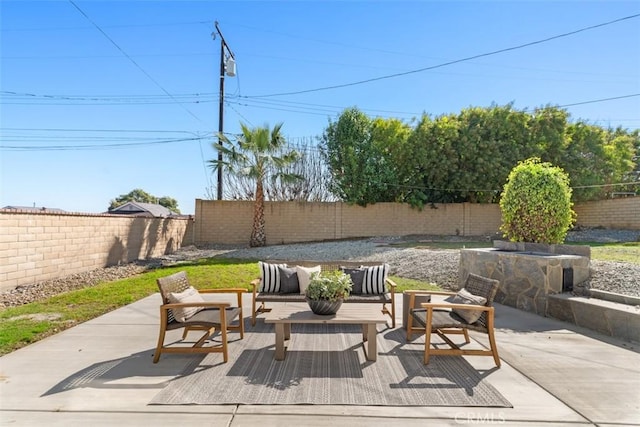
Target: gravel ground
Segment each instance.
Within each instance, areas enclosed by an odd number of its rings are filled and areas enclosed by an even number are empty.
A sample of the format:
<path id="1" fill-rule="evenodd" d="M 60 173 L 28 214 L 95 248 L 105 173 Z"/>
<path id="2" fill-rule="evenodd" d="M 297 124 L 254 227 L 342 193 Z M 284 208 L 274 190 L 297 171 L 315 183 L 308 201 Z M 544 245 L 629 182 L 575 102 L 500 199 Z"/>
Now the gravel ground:
<path id="1" fill-rule="evenodd" d="M 56 294 L 94 285 L 101 282 L 125 278 L 143 272 L 147 269 L 182 261 L 215 256 L 256 259 L 309 260 L 337 260 L 383 261 L 390 264 L 392 275 L 432 282 L 449 289 L 456 289 L 459 260 L 459 250 L 432 250 L 394 246 L 390 244 L 409 240 L 434 241 L 469 241 L 469 238 L 433 236 L 413 236 L 409 238 L 390 237 L 316 243 L 273 246 L 261 248 L 246 248 L 216 247 L 206 248 L 186 247 L 173 254 L 146 261 L 99 269 L 62 278 L 17 288 L 0 294 L 0 307 L 15 306 L 39 300 Z M 640 297 L 640 265 L 627 263 L 591 260 L 591 279 L 583 285 L 587 289 L 591 288 Z M 613 242 L 640 241 L 640 231 L 587 229 L 572 231 L 567 237 L 567 242 Z M 489 240 L 489 236 L 476 239 Z"/>

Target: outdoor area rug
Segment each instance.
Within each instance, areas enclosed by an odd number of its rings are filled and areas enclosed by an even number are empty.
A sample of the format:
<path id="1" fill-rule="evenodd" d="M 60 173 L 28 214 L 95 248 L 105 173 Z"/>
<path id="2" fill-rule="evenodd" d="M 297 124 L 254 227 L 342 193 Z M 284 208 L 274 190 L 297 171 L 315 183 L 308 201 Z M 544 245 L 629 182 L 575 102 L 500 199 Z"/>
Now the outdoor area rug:
<path id="1" fill-rule="evenodd" d="M 461 357 L 432 357 L 428 365 L 423 365 L 424 338 L 406 344 L 404 329 L 381 329 L 378 334 L 378 356 L 375 362 L 366 360 L 362 343 L 361 327 L 357 325 L 294 324 L 284 361 L 274 361 L 275 335 L 272 325 L 259 321 L 255 327 L 248 327 L 243 340 L 233 340 L 238 334 L 230 333 L 229 363 L 222 363 L 222 354 L 194 355 L 194 361 L 177 377 L 152 399 L 151 404 L 218 404 L 287 405 L 294 404 L 388 406 L 446 406 L 513 407 L 494 387 L 483 380 L 483 372 L 475 369 Z"/>

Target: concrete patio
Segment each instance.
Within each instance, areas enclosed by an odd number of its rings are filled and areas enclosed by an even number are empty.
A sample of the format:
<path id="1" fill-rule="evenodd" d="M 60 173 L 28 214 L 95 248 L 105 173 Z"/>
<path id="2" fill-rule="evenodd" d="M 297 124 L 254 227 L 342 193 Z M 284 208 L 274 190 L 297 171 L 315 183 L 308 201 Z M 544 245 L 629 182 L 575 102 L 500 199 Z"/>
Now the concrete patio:
<path id="1" fill-rule="evenodd" d="M 27 425 L 67 426 L 80 425 L 107 425 L 136 426 L 141 424 L 219 426 L 278 426 L 283 425 L 328 426 L 340 423 L 355 426 L 387 425 L 418 426 L 428 422 L 438 425 L 482 424 L 486 425 L 535 426 L 597 425 L 601 426 L 640 425 L 640 344 L 620 341 L 574 325 L 500 305 L 496 307 L 496 338 L 503 365 L 485 378 L 512 403 L 513 408 L 451 407 L 370 407 L 345 406 L 187 405 L 182 406 L 148 405 L 149 401 L 170 381 L 179 375 L 192 356 L 174 355 L 163 356 L 158 364 L 151 363 L 157 336 L 160 296 L 156 294 L 0 358 L 0 425 Z M 492 359 L 485 357 L 466 357 L 476 369 L 488 370 L 493 367 Z M 402 313 L 402 298 L 398 298 L 396 313 Z M 245 308 L 250 306 L 249 296 L 245 295 Z"/>

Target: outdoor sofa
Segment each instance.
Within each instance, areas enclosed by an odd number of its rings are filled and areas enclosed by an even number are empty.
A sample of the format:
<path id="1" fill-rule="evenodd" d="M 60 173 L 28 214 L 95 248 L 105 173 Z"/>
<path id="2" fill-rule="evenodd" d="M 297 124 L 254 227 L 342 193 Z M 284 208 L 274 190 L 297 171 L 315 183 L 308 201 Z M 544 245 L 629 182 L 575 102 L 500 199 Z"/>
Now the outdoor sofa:
<path id="1" fill-rule="evenodd" d="M 390 316 L 392 325 L 395 329 L 395 293 L 397 285 L 388 276 L 390 265 L 378 262 L 340 261 L 292 261 L 270 260 L 258 262 L 261 271 L 260 278 L 255 279 L 250 283 L 252 291 L 252 317 L 251 322 L 254 326 L 258 314 L 272 310 L 267 307 L 267 303 L 290 302 L 305 302 L 304 289 L 312 273 L 318 271 L 327 272 L 331 271 L 342 270 L 351 276 L 353 283 L 352 293 L 343 302 L 348 303 L 363 303 L 380 304 L 382 312 Z"/>

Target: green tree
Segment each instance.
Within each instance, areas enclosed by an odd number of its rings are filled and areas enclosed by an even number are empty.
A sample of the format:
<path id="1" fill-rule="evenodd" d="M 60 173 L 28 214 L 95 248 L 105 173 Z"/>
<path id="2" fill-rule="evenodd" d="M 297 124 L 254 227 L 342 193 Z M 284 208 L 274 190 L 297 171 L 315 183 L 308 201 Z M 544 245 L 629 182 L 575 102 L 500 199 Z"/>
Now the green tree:
<path id="1" fill-rule="evenodd" d="M 400 121 L 394 120 L 387 122 L 381 120 L 372 120 L 356 107 L 344 110 L 335 122 L 330 122 L 321 139 L 321 146 L 332 177 L 330 189 L 337 197 L 348 203 L 355 203 L 362 206 L 372 203 L 388 201 L 395 201 L 398 193 L 398 185 L 396 173 L 397 168 L 393 161 L 394 149 L 402 146 L 408 134 Z"/>
<path id="2" fill-rule="evenodd" d="M 413 206 L 422 207 L 425 203 L 450 202 L 460 201 L 450 189 L 448 182 L 450 171 L 458 169 L 458 155 L 455 143 L 460 131 L 460 123 L 455 115 L 444 115 L 434 119 L 424 114 L 416 127 L 409 137 L 407 150 L 410 154 L 407 159 L 407 167 L 411 174 L 409 180 L 409 190 L 405 196 L 405 200 Z"/>
<path id="3" fill-rule="evenodd" d="M 632 147 L 630 156 L 633 166 L 629 172 L 625 174 L 622 180 L 624 182 L 635 183 L 619 187 L 617 191 L 635 193 L 636 195 L 640 195 L 640 130 L 635 130 L 630 133 L 624 132 L 625 135 L 629 137 L 632 141 L 631 145 Z M 620 130 L 616 130 L 617 133 Z"/>
<path id="4" fill-rule="evenodd" d="M 575 214 L 572 208 L 571 196 L 572 192 L 567 174 L 561 169 L 547 162 L 541 162 L 539 158 L 530 158 L 520 163 L 512 170 L 504 187 L 500 204 L 502 215 L 502 224 L 500 228 L 506 238 L 512 241 L 554 244 L 563 242 L 568 231 L 575 221 Z"/>
<path id="5" fill-rule="evenodd" d="M 388 184 L 385 193 L 379 193 L 379 197 L 378 201 L 395 201 L 399 202 L 405 199 L 411 179 L 412 171 L 407 168 L 407 161 L 410 154 L 408 150 L 408 140 L 412 130 L 410 126 L 401 120 L 391 118 L 389 119 L 377 118 L 373 120 L 371 134 L 373 148 L 377 154 L 378 152 L 381 159 L 380 164 L 385 170 L 381 174 Z"/>
<path id="6" fill-rule="evenodd" d="M 250 241 L 250 247 L 266 246 L 264 208 L 265 197 L 264 188 L 265 179 L 280 180 L 286 182 L 293 182 L 302 178 L 298 175 L 285 172 L 286 168 L 299 158 L 299 152 L 292 150 L 283 153 L 283 148 L 286 142 L 281 133 L 282 123 L 277 124 L 271 131 L 268 125 L 251 129 L 241 122 L 241 133 L 235 145 L 224 135 L 219 135 L 224 145 L 214 144 L 213 147 L 224 155 L 222 160 L 215 159 L 207 161 L 214 172 L 220 168 L 228 173 L 241 178 L 246 178 L 255 182 L 255 197 L 253 226 Z"/>
<path id="7" fill-rule="evenodd" d="M 408 151 L 412 153 L 407 160 L 413 173 L 412 184 L 413 189 L 406 202 L 419 206 L 427 202 L 438 203 L 465 202 L 496 202 L 500 186 L 504 183 L 509 172 L 524 155 L 530 156 L 535 152 L 528 133 L 529 116 L 507 105 L 503 107 L 495 106 L 488 108 L 475 107 L 466 109 L 457 114 L 445 115 L 432 119 L 425 114 L 409 138 L 409 146 Z"/>
<path id="8" fill-rule="evenodd" d="M 175 199 L 168 197 L 157 197 L 152 195 L 141 189 L 135 189 L 130 192 L 119 196 L 115 199 L 110 201 L 110 204 L 108 210 L 114 209 L 128 202 L 133 202 L 157 204 L 165 207 L 173 212 L 180 214 L 180 210 L 178 208 L 178 203 Z"/>

